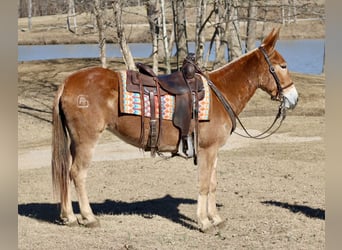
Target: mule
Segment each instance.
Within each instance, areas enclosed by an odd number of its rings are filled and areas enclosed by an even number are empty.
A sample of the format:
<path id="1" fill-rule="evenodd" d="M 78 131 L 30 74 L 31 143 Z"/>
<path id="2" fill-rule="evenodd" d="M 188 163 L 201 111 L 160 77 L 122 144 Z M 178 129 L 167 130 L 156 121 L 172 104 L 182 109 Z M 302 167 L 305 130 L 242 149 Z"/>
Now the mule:
<path id="1" fill-rule="evenodd" d="M 78 71 L 70 75 L 59 88 L 54 99 L 53 114 L 52 167 L 52 176 L 54 189 L 60 197 L 60 218 L 63 223 L 70 226 L 80 224 L 89 227 L 95 227 L 100 225 L 98 220 L 93 213 L 87 196 L 86 185 L 87 170 L 90 165 L 95 147 L 102 132 L 107 129 L 125 142 L 138 147 L 141 129 L 141 117 L 133 115 L 127 115 L 120 113 L 119 104 L 119 85 L 120 79 L 119 72 L 99 67 L 93 67 Z M 274 100 L 281 101 L 287 109 L 294 109 L 298 100 L 298 94 L 289 73 L 286 61 L 275 48 L 279 35 L 279 28 L 271 31 L 262 42 L 261 47 L 253 50 L 220 68 L 207 73 L 208 78 L 228 101 L 235 115 L 239 115 L 258 88 L 267 92 Z M 200 122 L 198 126 L 198 179 L 199 185 L 197 206 L 198 229 L 204 232 L 224 224 L 224 220 L 219 216 L 216 204 L 216 191 L 217 185 L 216 172 L 218 152 L 219 148 L 224 145 L 231 134 L 233 121 L 217 96 L 213 94 L 210 103 L 210 121 Z M 174 152 L 177 148 L 177 144 L 179 140 L 179 132 L 170 121 L 164 120 L 161 125 L 163 129 L 159 139 L 159 151 L 164 152 Z M 76 217 L 73 210 L 70 192 L 72 181 L 76 190 L 81 215 L 81 219 Z M 149 123 L 149 118 L 145 117 L 145 124 Z"/>

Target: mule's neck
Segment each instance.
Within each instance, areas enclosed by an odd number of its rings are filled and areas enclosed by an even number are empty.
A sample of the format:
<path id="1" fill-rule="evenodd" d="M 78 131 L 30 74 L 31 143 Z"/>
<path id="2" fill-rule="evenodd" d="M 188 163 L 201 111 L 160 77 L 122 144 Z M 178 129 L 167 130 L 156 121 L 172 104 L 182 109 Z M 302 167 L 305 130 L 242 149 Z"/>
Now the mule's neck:
<path id="1" fill-rule="evenodd" d="M 251 98 L 254 94 L 258 86 L 259 79 L 258 78 L 258 63 L 256 49 L 239 58 L 215 70 L 211 71 L 208 75 L 210 79 L 222 93 L 228 101 L 237 115 L 242 112 L 247 103 Z"/>

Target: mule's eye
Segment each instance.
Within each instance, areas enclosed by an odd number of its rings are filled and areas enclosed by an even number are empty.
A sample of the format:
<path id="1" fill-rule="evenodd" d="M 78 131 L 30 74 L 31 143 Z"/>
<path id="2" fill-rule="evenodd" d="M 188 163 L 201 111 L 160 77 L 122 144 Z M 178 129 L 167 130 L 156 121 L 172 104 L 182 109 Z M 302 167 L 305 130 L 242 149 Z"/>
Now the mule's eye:
<path id="1" fill-rule="evenodd" d="M 283 69 L 286 69 L 287 68 L 287 64 L 282 64 L 279 66 Z"/>

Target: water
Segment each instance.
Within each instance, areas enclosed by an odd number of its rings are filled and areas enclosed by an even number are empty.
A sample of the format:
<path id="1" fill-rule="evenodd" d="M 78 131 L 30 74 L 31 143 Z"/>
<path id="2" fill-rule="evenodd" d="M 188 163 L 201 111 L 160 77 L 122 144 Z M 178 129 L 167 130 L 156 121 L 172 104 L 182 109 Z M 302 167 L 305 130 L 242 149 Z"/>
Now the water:
<path id="1" fill-rule="evenodd" d="M 319 74 L 322 72 L 324 57 L 324 53 L 325 39 L 314 39 L 312 40 L 306 39 L 304 40 L 282 40 L 278 41 L 276 48 L 283 56 L 288 63 L 290 71 L 298 72 L 308 74 Z M 27 45 L 18 46 L 18 61 L 44 60 L 66 58 L 95 58 L 99 56 L 99 48 L 97 44 L 75 44 L 70 45 Z M 145 58 L 150 57 L 152 49 L 151 44 L 143 43 L 131 43 L 129 46 L 134 58 Z M 121 57 L 120 47 L 116 44 L 107 44 L 107 58 L 117 57 Z M 189 43 L 189 50 L 194 52 L 194 43 Z M 208 60 L 214 60 L 215 55 L 212 52 Z M 207 50 L 209 46 L 207 42 L 206 48 Z M 257 47 L 261 42 L 257 42 Z M 174 48 L 173 53 L 176 52 Z"/>

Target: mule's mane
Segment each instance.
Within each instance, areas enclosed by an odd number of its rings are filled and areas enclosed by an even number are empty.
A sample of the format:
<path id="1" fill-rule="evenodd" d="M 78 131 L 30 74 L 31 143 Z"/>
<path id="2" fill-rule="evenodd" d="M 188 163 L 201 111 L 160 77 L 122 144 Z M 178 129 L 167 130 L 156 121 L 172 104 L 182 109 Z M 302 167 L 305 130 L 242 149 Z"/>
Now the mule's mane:
<path id="1" fill-rule="evenodd" d="M 231 67 L 232 65 L 237 63 L 241 61 L 242 60 L 246 59 L 246 57 L 248 57 L 252 54 L 258 49 L 256 48 L 254 49 L 231 61 L 226 64 L 225 64 L 220 67 L 209 72 L 209 74 L 216 73 L 224 69 L 225 71 L 226 69 L 226 67 Z"/>
<path id="2" fill-rule="evenodd" d="M 231 105 L 234 111 L 237 115 L 241 112 L 254 93 L 257 88 L 257 84 L 258 78 L 257 79 L 258 72 L 257 68 L 259 64 L 257 61 L 256 56 L 257 49 L 253 49 L 247 53 L 224 65 L 219 68 L 209 72 L 208 75 L 211 80 L 217 87 L 222 93 Z"/>

